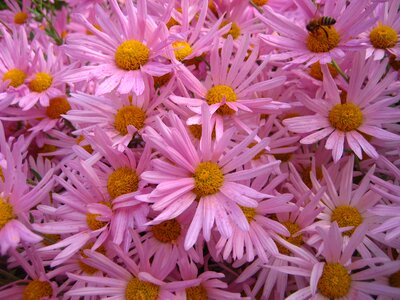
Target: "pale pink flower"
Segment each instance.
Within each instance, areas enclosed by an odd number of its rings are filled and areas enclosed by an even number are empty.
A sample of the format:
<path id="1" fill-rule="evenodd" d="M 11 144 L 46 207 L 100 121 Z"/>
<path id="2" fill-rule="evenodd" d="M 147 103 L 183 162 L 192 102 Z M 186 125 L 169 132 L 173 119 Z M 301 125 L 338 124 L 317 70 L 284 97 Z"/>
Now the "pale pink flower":
<path id="1" fill-rule="evenodd" d="M 154 191 L 142 200 L 154 203 L 152 208 L 158 211 L 162 211 L 150 224 L 155 224 L 177 217 L 187 209 L 198 198 L 198 205 L 194 216 L 185 239 L 185 249 L 189 249 L 196 242 L 201 229 L 203 228 L 203 236 L 208 242 L 215 222 L 217 229 L 223 236 L 228 237 L 232 236 L 232 228 L 229 224 L 228 214 L 232 216 L 238 226 L 243 230 L 249 230 L 249 225 L 245 216 L 239 206 L 256 207 L 258 203 L 255 199 L 263 199 L 266 195 L 237 182 L 259 176 L 280 162 L 272 163 L 246 170 L 241 170 L 242 166 L 250 160 L 257 153 L 266 146 L 267 141 L 263 140 L 251 149 L 246 147 L 254 140 L 255 131 L 239 144 L 228 150 L 226 149 L 234 132 L 234 128 L 224 132 L 220 140 L 214 143 L 211 139 L 210 115 L 205 103 L 202 108 L 202 135 L 200 141 L 200 147 L 196 149 L 192 143 L 187 130 L 181 120 L 173 113 L 168 114 L 169 127 L 159 118 L 155 119 L 158 126 L 158 132 L 151 128 L 147 128 L 144 138 L 146 142 L 150 143 L 165 159 L 153 159 L 153 165 L 154 171 L 146 171 L 142 176 L 147 182 L 157 185 Z"/>
<path id="2" fill-rule="evenodd" d="M 256 13 L 260 20 L 272 27 L 277 32 L 272 34 L 260 34 L 259 37 L 268 44 L 282 50 L 280 53 L 272 54 L 270 59 L 277 60 L 288 60 L 287 65 L 306 63 L 307 66 L 317 62 L 324 64 L 345 56 L 347 52 L 362 49 L 361 42 L 355 38 L 359 34 L 368 28 L 373 24 L 374 20 L 371 16 L 372 11 L 376 5 L 371 5 L 368 1 L 360 0 L 352 1 L 348 4 L 342 1 L 328 1 L 323 4 L 321 10 L 316 17 L 317 8 L 312 1 L 305 0 L 301 1 L 302 7 L 302 20 L 296 22 L 280 13 L 276 12 L 268 6 L 265 6 L 263 15 Z M 328 16 L 335 19 L 336 23 L 332 26 L 323 29 L 319 28 L 311 34 L 307 31 L 306 26 L 312 19 L 320 16 Z"/>
<path id="3" fill-rule="evenodd" d="M 390 1 L 380 2 L 375 9 L 374 14 L 378 19 L 372 28 L 361 35 L 361 41 L 367 46 L 366 53 L 366 58 L 372 56 L 376 60 L 380 60 L 384 58 L 386 54 L 391 54 L 398 58 L 400 55 L 400 46 L 399 42 L 400 28 L 400 14 L 398 10 L 400 4 L 400 0 L 394 0 Z"/>
<path id="4" fill-rule="evenodd" d="M 168 32 L 164 23 L 159 23 L 147 14 L 146 1 L 139 0 L 136 8 L 132 1 L 127 1 L 123 12 L 116 0 L 110 0 L 110 6 L 113 18 L 100 6 L 96 5 L 96 19 L 101 31 L 92 24 L 81 14 L 74 15 L 78 21 L 94 34 L 91 36 L 76 35 L 72 34 L 67 36 L 65 48 L 68 55 L 85 63 L 89 61 L 90 65 L 81 67 L 79 71 L 68 77 L 70 82 L 79 82 L 85 79 L 95 78 L 100 81 L 95 94 L 101 95 L 115 90 L 122 94 L 133 92 L 138 96 L 144 92 L 146 79 L 150 76 L 161 76 L 171 71 L 172 65 L 159 62 L 163 60 L 162 54 L 172 41 L 168 39 Z"/>
<path id="5" fill-rule="evenodd" d="M 172 95 L 169 99 L 179 105 L 185 105 L 195 113 L 196 115 L 188 119 L 187 124 L 199 124 L 201 117 L 201 108 L 204 103 L 208 103 L 208 109 L 212 117 L 212 122 L 216 124 L 216 136 L 218 140 L 224 127 L 224 121 L 227 119 L 236 118 L 239 114 L 262 113 L 267 113 L 290 107 L 288 104 L 273 100 L 272 98 L 262 98 L 258 96 L 260 92 L 280 86 L 285 82 L 286 76 L 279 76 L 256 83 L 256 79 L 264 70 L 268 63 L 268 59 L 263 60 L 260 65 L 254 64 L 258 58 L 258 44 L 253 48 L 249 57 L 245 59 L 250 45 L 250 38 L 247 34 L 240 43 L 239 50 L 233 55 L 233 41 L 232 37 L 228 37 L 225 42 L 220 55 L 219 52 L 219 44 L 215 41 L 210 56 L 210 63 L 213 67 L 210 74 L 206 79 L 204 83 L 200 82 L 191 72 L 184 67 L 180 65 L 178 74 L 179 78 L 184 84 L 186 88 L 195 94 L 195 98 L 188 95 L 180 96 Z"/>
<path id="6" fill-rule="evenodd" d="M 324 77 L 324 88 L 326 92 L 325 99 L 311 99 L 307 94 L 299 93 L 298 98 L 307 108 L 316 113 L 313 115 L 303 116 L 286 119 L 282 122 L 290 130 L 297 133 L 311 133 L 299 141 L 304 144 L 313 144 L 327 137 L 325 148 L 332 150 L 333 161 L 338 162 L 345 148 L 345 139 L 350 149 L 362 160 L 362 150 L 369 156 L 376 159 L 378 155 L 377 151 L 366 139 L 362 134 L 370 135 L 382 140 L 395 141 L 400 141 L 400 136 L 385 129 L 385 124 L 397 122 L 400 116 L 400 111 L 396 108 L 390 107 L 400 99 L 400 95 L 392 96 L 386 96 L 386 90 L 395 79 L 395 73 L 389 73 L 381 80 L 386 71 L 387 61 L 375 62 L 370 59 L 365 61 L 365 51 L 355 55 L 349 75 L 350 79 L 347 89 L 347 98 L 341 103 L 340 92 L 330 74 L 326 65 L 321 66 Z M 364 84 L 365 75 L 369 80 Z"/>
<path id="7" fill-rule="evenodd" d="M 146 88 L 141 95 L 123 96 L 122 95 L 98 96 L 90 95 L 82 93 L 72 93 L 69 102 L 74 105 L 75 109 L 70 110 L 63 117 L 71 122 L 77 129 L 73 132 L 76 136 L 85 133 L 92 133 L 95 127 L 99 127 L 111 138 L 113 146 L 121 151 L 125 148 L 136 134 L 142 134 L 146 126 L 152 126 L 155 116 L 158 112 L 158 106 L 164 102 L 172 87 L 173 82 L 171 81 L 169 86 L 162 90 L 161 94 L 158 96 L 150 86 L 146 78 Z"/>
<path id="8" fill-rule="evenodd" d="M 390 261 L 388 257 L 370 257 L 366 259 L 354 256 L 354 252 L 358 247 L 364 236 L 366 229 L 364 225 L 358 227 L 346 245 L 344 243 L 342 235 L 336 222 L 327 230 L 317 229 L 323 240 L 322 258 L 316 257 L 303 251 L 299 251 L 298 247 L 286 242 L 284 245 L 294 253 L 297 257 L 278 256 L 290 262 L 295 266 L 272 267 L 275 269 L 286 274 L 292 274 L 299 278 L 305 277 L 309 282 L 299 287 L 298 291 L 292 294 L 287 298 L 288 300 L 299 299 L 370 299 L 372 295 L 383 295 L 391 297 L 398 297 L 400 289 L 390 286 L 379 281 L 380 277 L 387 276 L 397 271 L 400 266 L 400 261 Z"/>
<path id="9" fill-rule="evenodd" d="M 30 22 L 32 18 L 30 11 L 31 5 L 31 0 L 22 0 L 22 8 L 19 4 L 20 2 L 13 0 L 4 0 L 5 4 L 7 4 L 9 10 L 0 10 L 0 19 L 5 22 L 7 26 L 9 26 L 13 28 L 18 27 L 22 27 L 26 26 L 26 24 Z"/>
<path id="10" fill-rule="evenodd" d="M 48 194 L 54 182 L 51 178 L 53 174 L 53 169 L 49 170 L 38 184 L 33 188 L 27 184 L 26 166 L 23 162 L 25 143 L 22 136 L 15 142 L 10 144 L 6 141 L 2 124 L 0 124 L 0 139 L 1 151 L 7 162 L 7 166 L 1 168 L 3 176 L 0 180 L 0 202 L 1 208 L 0 239 L 1 241 L 0 246 L 1 254 L 4 255 L 10 248 L 14 249 L 23 241 L 30 243 L 37 243 L 43 238 L 30 230 L 29 211 L 43 200 Z"/>
<path id="11" fill-rule="evenodd" d="M 79 281 L 88 283 L 89 286 L 70 290 L 65 295 L 70 296 L 94 295 L 105 297 L 111 297 L 119 299 L 128 299 L 135 296 L 151 299 L 174 299 L 173 292 L 177 289 L 177 285 L 184 288 L 197 283 L 201 280 L 188 280 L 186 283 L 182 282 L 165 282 L 165 278 L 169 275 L 170 270 L 162 267 L 158 262 L 160 261 L 154 259 L 150 262 L 146 249 L 141 245 L 138 234 L 132 231 L 132 235 L 137 251 L 137 260 L 135 260 L 115 245 L 111 247 L 119 257 L 120 265 L 100 253 L 85 251 L 88 258 L 82 260 L 87 264 L 96 268 L 108 276 L 86 276 L 67 273 L 70 279 L 74 279 Z"/>

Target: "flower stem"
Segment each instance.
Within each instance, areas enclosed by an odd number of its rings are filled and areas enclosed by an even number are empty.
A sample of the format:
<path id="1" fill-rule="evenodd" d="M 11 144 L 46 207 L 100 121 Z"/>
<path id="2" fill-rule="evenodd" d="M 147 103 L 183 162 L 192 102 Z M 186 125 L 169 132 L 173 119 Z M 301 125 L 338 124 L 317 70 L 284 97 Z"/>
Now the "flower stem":
<path id="1" fill-rule="evenodd" d="M 347 74 L 344 72 L 336 62 L 333 58 L 331 63 L 332 65 L 337 71 L 346 81 L 347 82 L 349 82 L 349 78 Z"/>

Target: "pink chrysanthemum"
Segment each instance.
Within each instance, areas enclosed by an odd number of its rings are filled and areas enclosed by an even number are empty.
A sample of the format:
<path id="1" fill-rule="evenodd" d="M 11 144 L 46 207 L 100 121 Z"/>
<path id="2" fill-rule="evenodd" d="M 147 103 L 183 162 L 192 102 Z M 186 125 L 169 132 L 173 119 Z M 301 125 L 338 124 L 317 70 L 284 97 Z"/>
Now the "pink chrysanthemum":
<path id="1" fill-rule="evenodd" d="M 66 51 L 68 55 L 85 63 L 90 62 L 89 66 L 84 66 L 67 79 L 73 82 L 78 82 L 85 78 L 96 78 L 100 82 L 95 92 L 99 95 L 116 90 L 120 93 L 125 94 L 132 92 L 140 96 L 145 90 L 145 79 L 149 76 L 160 76 L 170 72 L 172 65 L 162 63 L 164 50 L 171 42 L 168 38 L 168 32 L 164 23 L 157 24 L 155 20 L 147 14 L 146 1 L 139 0 L 136 8 L 131 0 L 126 2 L 126 12 L 122 11 L 116 0 L 110 1 L 113 18 L 110 19 L 109 14 L 99 6 L 96 6 L 96 17 L 100 30 L 92 24 L 81 14 L 75 16 L 94 36 L 85 36 L 81 34 L 69 35 L 67 39 Z"/>
<path id="2" fill-rule="evenodd" d="M 30 10 L 31 6 L 31 0 L 22 0 L 22 7 L 20 7 L 19 2 L 14 0 L 7 0 L 3 1 L 8 5 L 9 10 L 0 10 L 0 19 L 6 22 L 7 25 L 13 27 L 21 27 L 25 26 L 25 24 L 29 22 L 31 18 Z"/>
<path id="3" fill-rule="evenodd" d="M 233 40 L 231 36 L 227 38 L 222 49 L 221 56 L 219 53 L 219 44 L 215 40 L 211 55 L 210 62 L 213 67 L 210 74 L 206 79 L 204 83 L 200 82 L 191 72 L 182 66 L 180 67 L 179 77 L 188 89 L 194 92 L 195 98 L 188 95 L 182 96 L 170 96 L 171 100 L 180 105 L 185 105 L 195 113 L 196 115 L 188 119 L 188 124 L 199 124 L 201 117 L 201 106 L 206 102 L 214 123 L 216 121 L 216 136 L 218 140 L 223 128 L 225 119 L 230 118 L 236 118 L 239 113 L 268 113 L 272 111 L 278 111 L 283 108 L 290 108 L 288 104 L 275 101 L 271 98 L 263 98 L 257 95 L 261 92 L 281 85 L 285 82 L 286 76 L 277 76 L 271 79 L 255 83 L 256 78 L 263 72 L 268 62 L 268 59 L 263 60 L 260 65 L 254 68 L 255 63 L 258 58 L 258 44 L 252 49 L 250 56 L 246 59 L 250 44 L 250 38 L 247 34 L 240 43 L 239 49 L 233 56 Z"/>
<path id="4" fill-rule="evenodd" d="M 47 196 L 53 184 L 51 178 L 53 174 L 53 169 L 49 170 L 39 183 L 32 189 L 26 182 L 27 178 L 26 171 L 26 167 L 23 163 L 23 159 L 25 143 L 22 137 L 12 144 L 8 144 L 5 138 L 2 124 L 0 121 L 0 139 L 1 151 L 7 165 L 3 163 L 1 168 L 0 189 L 0 246 L 1 254 L 4 255 L 8 249 L 17 247 L 21 241 L 31 243 L 35 243 L 41 241 L 42 237 L 32 232 L 29 228 L 29 210 L 41 202 Z"/>
<path id="5" fill-rule="evenodd" d="M 352 50 L 359 50 L 361 42 L 355 39 L 356 36 L 371 26 L 375 20 L 370 17 L 373 7 L 368 1 L 360 0 L 352 1 L 348 4 L 342 1 L 331 1 L 324 3 L 322 11 L 320 13 L 321 16 L 328 16 L 335 19 L 336 23 L 331 26 L 321 26 L 310 32 L 307 31 L 306 26 L 316 15 L 317 8 L 314 3 L 308 0 L 301 1 L 303 17 L 302 22 L 296 22 L 276 12 L 268 6 L 264 6 L 264 15 L 258 14 L 258 17 L 265 23 L 272 27 L 278 34 L 259 34 L 260 38 L 270 45 L 282 50 L 284 52 L 271 55 L 271 59 L 283 60 L 290 59 L 289 64 L 300 64 L 306 62 L 307 66 L 317 62 L 324 64 L 331 62 L 334 59 L 344 57 L 346 52 Z M 299 14 L 295 17 L 299 18 Z"/>
<path id="6" fill-rule="evenodd" d="M 398 108 L 389 107 L 400 99 L 400 95 L 392 96 L 387 96 L 386 91 L 395 78 L 396 74 L 392 73 L 387 74 L 383 80 L 380 80 L 386 71 L 387 60 L 380 62 L 364 61 L 365 52 L 361 52 L 354 57 L 351 69 L 349 73 L 350 80 L 348 85 L 346 98 L 342 102 L 340 91 L 330 75 L 327 66 L 323 65 L 322 70 L 324 77 L 324 86 L 326 93 L 325 99 L 312 99 L 304 94 L 299 94 L 298 98 L 307 108 L 316 114 L 286 119 L 282 123 L 290 130 L 297 133 L 313 133 L 299 140 L 304 144 L 313 144 L 328 136 L 325 147 L 331 150 L 335 163 L 341 158 L 345 147 L 345 139 L 350 148 L 361 160 L 363 151 L 369 156 L 376 159 L 378 155 L 377 151 L 367 140 L 364 136 L 370 135 L 382 140 L 400 141 L 400 136 L 383 128 L 385 124 L 397 122 L 400 117 L 400 112 Z M 365 79 L 364 74 L 369 78 L 366 84 L 361 78 Z"/>
<path id="7" fill-rule="evenodd" d="M 286 274 L 292 274 L 299 278 L 308 278 L 309 284 L 302 284 L 297 291 L 289 296 L 288 300 L 313 298 L 318 299 L 371 299 L 371 295 L 383 295 L 391 297 L 398 297 L 400 289 L 388 285 L 379 281 L 380 277 L 389 275 L 397 271 L 400 266 L 400 261 L 391 261 L 386 257 L 366 258 L 354 257 L 353 255 L 364 235 L 366 230 L 364 226 L 358 227 L 346 245 L 344 244 L 342 235 L 336 222 L 327 230 L 318 229 L 323 241 L 322 257 L 320 260 L 308 253 L 299 251 L 299 248 L 287 242 L 285 246 L 289 248 L 297 257 L 280 256 L 295 266 L 272 267 L 275 269 Z"/>
<path id="8" fill-rule="evenodd" d="M 378 18 L 378 21 L 371 30 L 369 30 L 362 35 L 361 41 L 367 45 L 366 54 L 366 58 L 373 56 L 375 60 L 382 60 L 387 52 L 398 58 L 400 55 L 400 45 L 399 41 L 400 29 L 400 14 L 398 10 L 400 4 L 399 0 L 380 2 L 375 10 L 375 14 Z"/>
<path id="9" fill-rule="evenodd" d="M 195 148 L 182 121 L 175 114 L 169 113 L 168 118 L 169 128 L 159 118 L 155 119 L 158 124 L 158 132 L 149 127 L 144 135 L 145 141 L 150 143 L 161 154 L 169 160 L 157 159 L 153 160 L 154 171 L 143 172 L 143 178 L 150 183 L 158 185 L 145 201 L 153 202 L 153 210 L 162 211 L 151 223 L 156 224 L 166 220 L 172 219 L 184 212 L 195 200 L 199 203 L 185 239 L 185 249 L 189 249 L 196 241 L 202 227 L 205 240 L 208 241 L 215 222 L 218 231 L 227 238 L 232 235 L 228 214 L 232 216 L 238 226 L 243 230 L 248 231 L 249 225 L 245 216 L 239 206 L 256 207 L 258 203 L 255 199 L 266 198 L 264 194 L 237 182 L 259 176 L 280 162 L 271 163 L 247 170 L 241 170 L 242 166 L 250 160 L 257 153 L 266 146 L 267 141 L 263 140 L 251 149 L 246 147 L 254 140 L 255 132 L 250 135 L 241 143 L 226 151 L 235 128 L 225 131 L 220 140 L 214 143 L 211 139 L 210 115 L 205 103 L 202 108 L 202 132 L 199 149 Z"/>

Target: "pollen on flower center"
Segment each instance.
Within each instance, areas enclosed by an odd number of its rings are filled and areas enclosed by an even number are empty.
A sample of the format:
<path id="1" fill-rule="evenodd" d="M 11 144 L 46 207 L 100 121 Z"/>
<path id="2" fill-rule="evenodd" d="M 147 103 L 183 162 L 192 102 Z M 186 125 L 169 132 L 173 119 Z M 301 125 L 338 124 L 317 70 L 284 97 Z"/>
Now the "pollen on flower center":
<path id="1" fill-rule="evenodd" d="M 217 193 L 222 186 L 224 181 L 224 176 L 218 164 L 211 162 L 201 162 L 197 167 L 193 175 L 195 182 L 195 187 L 193 191 L 196 195 L 200 197 L 210 195 Z"/>
<path id="2" fill-rule="evenodd" d="M 311 64 L 309 72 L 310 76 L 318 80 L 322 81 L 323 79 L 323 74 L 321 68 L 321 66 L 319 62 L 315 62 L 317 63 Z M 333 78 L 337 77 L 338 73 L 334 66 L 331 64 L 327 64 L 328 66 L 329 71 Z"/>
<path id="3" fill-rule="evenodd" d="M 67 113 L 71 108 L 70 104 L 69 103 L 65 97 L 58 97 L 50 99 L 50 104 L 46 109 L 46 114 L 49 118 L 54 119 L 59 119 L 61 115 Z"/>
<path id="4" fill-rule="evenodd" d="M 400 270 L 394 273 L 389 276 L 389 285 L 392 287 L 400 288 Z"/>
<path id="5" fill-rule="evenodd" d="M 288 242 L 296 246 L 300 246 L 304 243 L 302 234 L 301 234 L 294 236 L 301 228 L 298 224 L 290 222 L 291 221 L 285 221 L 287 222 L 282 222 L 282 225 L 284 225 L 291 235 L 289 237 L 281 236 L 281 238 L 282 238 Z M 285 247 L 279 244 L 277 246 L 280 253 L 287 255 L 290 255 L 291 252 Z"/>
<path id="6" fill-rule="evenodd" d="M 52 84 L 53 80 L 53 78 L 50 74 L 43 72 L 38 72 L 35 77 L 36 78 L 31 81 L 30 80 L 29 86 L 30 90 L 36 92 L 40 93 L 47 90 Z"/>
<path id="7" fill-rule="evenodd" d="M 320 293 L 324 296 L 328 298 L 338 298 L 345 297 L 348 293 L 350 289 L 351 281 L 351 277 L 348 273 L 347 269 L 339 263 L 327 263 L 325 265 L 317 286 Z"/>
<path id="8" fill-rule="evenodd" d="M 10 221 L 15 218 L 15 217 L 12 205 L 8 203 L 2 198 L 0 198 L 0 230 Z"/>
<path id="9" fill-rule="evenodd" d="M 249 224 L 253 221 L 256 214 L 256 209 L 254 208 L 241 206 L 239 205 Z"/>
<path id="10" fill-rule="evenodd" d="M 134 192 L 138 190 L 139 182 L 139 177 L 136 172 L 136 171 L 130 168 L 126 167 L 122 167 L 117 169 L 110 174 L 108 178 L 107 185 L 107 189 L 110 195 L 113 199 L 121 195 Z"/>
<path id="11" fill-rule="evenodd" d="M 190 287 L 185 289 L 186 295 L 186 299 L 189 300 L 207 300 L 208 298 L 207 290 L 202 286 L 200 285 L 192 287 Z"/>
<path id="12" fill-rule="evenodd" d="M 340 35 L 333 26 L 321 26 L 315 30 L 308 35 L 306 43 L 308 49 L 313 52 L 317 53 L 328 52 L 338 46 L 340 39 Z"/>
<path id="13" fill-rule="evenodd" d="M 50 283 L 45 281 L 35 280 L 33 280 L 29 282 L 29 284 L 24 288 L 23 292 L 23 296 L 22 299 L 25 300 L 39 300 L 43 298 L 49 298 L 53 295 L 53 290 Z"/>
<path id="14" fill-rule="evenodd" d="M 331 126 L 343 132 L 348 132 L 356 129 L 362 125 L 363 121 L 363 115 L 361 109 L 356 105 L 352 103 L 346 103 L 342 104 L 336 104 L 329 112 L 328 118 Z"/>
<path id="15" fill-rule="evenodd" d="M 87 213 L 86 218 L 86 222 L 90 230 L 91 229 L 93 231 L 100 229 L 108 224 L 105 222 L 97 220 L 97 217 L 101 215 L 97 214 Z"/>
<path id="16" fill-rule="evenodd" d="M 226 20 L 223 20 L 219 28 L 221 28 L 225 26 L 230 23 L 231 23 L 231 27 L 229 31 L 225 34 L 222 36 L 226 39 L 230 34 L 234 40 L 238 38 L 241 32 L 240 28 L 237 23 Z"/>
<path id="17" fill-rule="evenodd" d="M 151 300 L 157 300 L 159 295 L 159 286 L 149 282 L 142 281 L 136 278 L 133 278 L 128 282 L 125 293 L 125 299 L 128 300 L 144 300 L 142 299 Z"/>
<path id="18" fill-rule="evenodd" d="M 229 86 L 225 85 L 215 85 L 217 86 L 213 86 L 210 90 L 209 89 L 206 95 L 206 100 L 208 104 L 209 105 L 210 105 L 223 102 L 223 101 L 225 97 L 226 102 L 236 102 L 237 100 L 237 96 L 233 89 Z M 224 115 L 230 115 L 235 113 L 235 111 L 225 104 L 224 103 L 217 111 L 219 114 Z"/>
<path id="19" fill-rule="evenodd" d="M 262 6 L 268 3 L 268 0 L 253 0 L 253 3 L 258 6 Z"/>
<path id="20" fill-rule="evenodd" d="M 25 23 L 28 17 L 28 16 L 25 12 L 19 11 L 21 12 L 17 12 L 14 16 L 14 23 L 20 25 L 21 25 Z"/>
<path id="21" fill-rule="evenodd" d="M 172 220 L 167 220 L 159 224 L 152 226 L 151 229 L 153 235 L 156 239 L 162 243 L 173 243 L 178 239 L 181 234 L 181 226 L 179 222 L 175 219 L 170 219 Z"/>
<path id="22" fill-rule="evenodd" d="M 397 32 L 391 27 L 386 25 L 380 25 L 376 27 L 370 32 L 370 33 L 369 37 L 372 44 L 375 48 L 384 49 L 391 48 L 395 46 L 398 40 Z"/>
<path id="23" fill-rule="evenodd" d="M 14 68 L 4 73 L 3 77 L 3 81 L 10 80 L 9 86 L 11 86 L 15 88 L 23 84 L 27 76 L 27 74 L 23 71 L 17 68 Z"/>
<path id="24" fill-rule="evenodd" d="M 115 61 L 118 67 L 125 70 L 137 70 L 148 62 L 150 54 L 149 48 L 142 43 L 136 40 L 127 40 L 118 46 L 115 53 Z"/>
<path id="25" fill-rule="evenodd" d="M 184 41 L 177 41 L 172 44 L 174 51 L 175 56 L 178 61 L 182 61 L 193 52 L 192 48 L 191 48 L 190 44 Z"/>
<path id="26" fill-rule="evenodd" d="M 142 129 L 144 126 L 146 115 L 145 111 L 138 107 L 133 105 L 125 106 L 118 110 L 114 121 L 114 125 L 115 129 L 119 131 L 122 135 L 126 135 L 128 132 L 127 126 L 132 125 L 138 130 Z"/>
<path id="27" fill-rule="evenodd" d="M 362 223 L 363 219 L 363 218 L 358 210 L 354 207 L 347 205 L 340 205 L 342 206 L 337 206 L 333 211 L 331 217 L 331 222 L 332 222 L 336 221 L 338 223 L 339 227 L 344 227 L 353 226 L 355 227 L 351 230 L 346 232 L 343 234 L 350 236 L 358 226 Z"/>

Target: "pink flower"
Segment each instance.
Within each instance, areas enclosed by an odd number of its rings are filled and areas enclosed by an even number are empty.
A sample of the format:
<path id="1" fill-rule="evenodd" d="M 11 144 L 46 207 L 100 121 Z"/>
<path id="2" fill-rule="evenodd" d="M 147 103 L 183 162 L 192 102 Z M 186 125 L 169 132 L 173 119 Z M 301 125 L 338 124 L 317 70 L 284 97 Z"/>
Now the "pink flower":
<path id="1" fill-rule="evenodd" d="M 242 230 L 249 231 L 249 225 L 245 216 L 239 206 L 256 207 L 258 203 L 256 199 L 263 199 L 266 195 L 237 182 L 256 177 L 279 163 L 279 161 L 243 171 L 241 167 L 257 153 L 267 145 L 266 139 L 261 141 L 251 149 L 246 148 L 254 138 L 255 132 L 250 135 L 241 143 L 226 151 L 233 133 L 234 128 L 223 133 L 221 139 L 215 143 L 211 139 L 211 125 L 208 109 L 204 103 L 202 109 L 202 133 L 199 149 L 195 148 L 183 123 L 175 114 L 169 113 L 167 121 L 172 126 L 168 128 L 162 120 L 157 117 L 158 132 L 152 128 L 148 128 L 143 136 L 146 142 L 150 143 L 165 159 L 157 159 L 153 160 L 154 171 L 143 172 L 143 179 L 152 184 L 157 184 L 155 190 L 142 200 L 154 203 L 152 207 L 157 211 L 163 211 L 149 224 L 155 224 L 177 217 L 187 209 L 197 198 L 198 204 L 194 217 L 185 239 L 185 249 L 189 249 L 195 243 L 202 228 L 205 240 L 208 241 L 215 222 L 218 231 L 226 238 L 232 236 L 232 228 L 229 224 L 229 213 Z"/>
<path id="2" fill-rule="evenodd" d="M 90 62 L 89 66 L 84 66 L 78 71 L 66 78 L 72 82 L 78 82 L 88 78 L 95 78 L 100 81 L 96 91 L 97 96 L 117 90 L 121 95 L 133 92 L 138 96 L 145 91 L 145 81 L 148 76 L 160 76 L 170 72 L 173 66 L 161 62 L 164 48 L 170 45 L 167 29 L 163 23 L 156 24 L 155 20 L 147 14 L 146 1 L 139 0 L 136 8 L 131 0 L 126 2 L 126 12 L 122 11 L 116 0 L 110 0 L 111 10 L 115 18 L 110 19 L 109 14 L 100 7 L 96 5 L 96 17 L 101 31 L 92 24 L 81 14 L 76 15 L 77 20 L 93 33 L 93 36 L 85 36 L 81 34 L 72 34 L 67 37 L 65 49 L 68 55 L 85 63 Z"/>
<path id="3" fill-rule="evenodd" d="M 395 78 L 395 73 L 388 73 L 384 79 L 380 80 L 386 71 L 387 61 L 380 62 L 364 61 L 365 51 L 354 56 L 352 67 L 349 73 L 350 80 L 347 89 L 347 95 L 345 100 L 341 103 L 340 92 L 330 74 L 327 66 L 322 66 L 322 71 L 324 75 L 324 88 L 326 92 L 326 99 L 312 99 L 304 94 L 298 94 L 298 98 L 307 108 L 316 114 L 312 115 L 297 117 L 283 120 L 283 124 L 290 130 L 297 133 L 311 133 L 299 141 L 304 144 L 313 144 L 327 137 L 325 148 L 332 150 L 333 161 L 338 162 L 345 148 L 345 139 L 350 148 L 361 160 L 363 151 L 372 158 L 378 158 L 378 153 L 362 134 L 370 135 L 382 140 L 399 141 L 400 136 L 382 128 L 388 123 L 397 122 L 400 116 L 399 109 L 390 107 L 399 100 L 400 96 L 386 96 L 386 91 Z M 369 81 L 364 84 L 360 74 L 366 74 Z"/>
<path id="4" fill-rule="evenodd" d="M 271 59 L 276 60 L 285 60 L 290 59 L 289 64 L 300 64 L 306 62 L 307 67 L 316 62 L 323 64 L 328 63 L 335 59 L 345 56 L 346 52 L 360 49 L 360 41 L 355 39 L 356 36 L 371 26 L 374 21 L 370 16 L 374 6 L 363 0 L 358 0 L 350 2 L 348 6 L 344 1 L 334 1 L 326 2 L 317 16 L 328 16 L 335 19 L 336 23 L 331 26 L 322 26 L 311 32 L 307 31 L 306 26 L 316 15 L 317 8 L 311 1 L 305 0 L 301 3 L 302 11 L 296 15 L 296 18 L 302 17 L 301 21 L 290 19 L 281 14 L 276 12 L 268 6 L 264 6 L 264 15 L 257 13 L 258 17 L 265 23 L 272 27 L 278 34 L 260 34 L 259 37 L 268 44 L 284 51 L 271 55 Z"/>
<path id="5" fill-rule="evenodd" d="M 51 178 L 53 174 L 53 169 L 49 170 L 38 184 L 33 189 L 26 183 L 27 177 L 26 170 L 26 166 L 23 161 L 25 145 L 23 137 L 19 138 L 15 143 L 7 143 L 4 134 L 2 123 L 0 121 L 0 139 L 1 151 L 5 158 L 7 163 L 6 167 L 1 167 L 2 175 L 0 181 L 0 239 L 1 241 L 0 246 L 1 254 L 4 255 L 8 249 L 15 249 L 22 241 L 30 243 L 37 243 L 43 238 L 30 230 L 30 225 L 28 211 L 41 202 L 48 194 L 54 182 Z"/>

